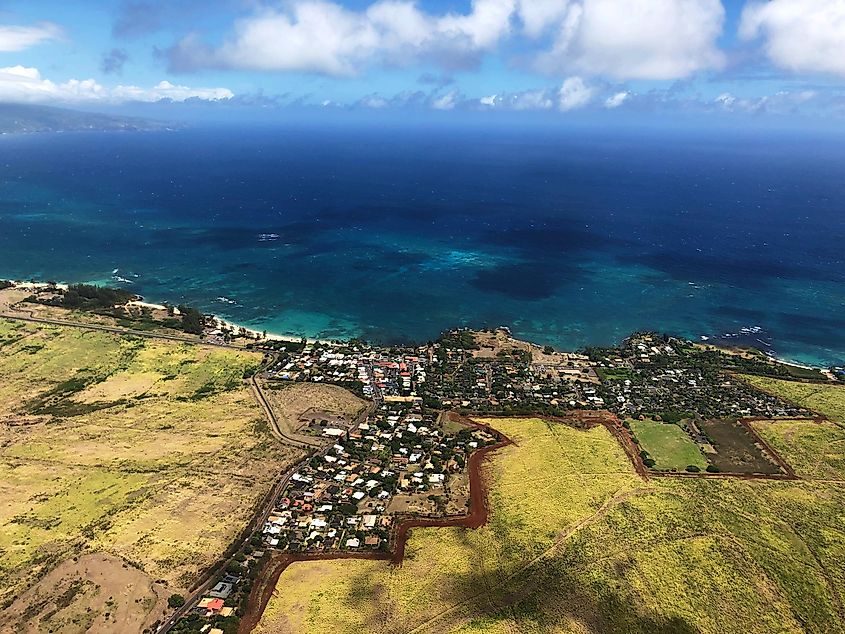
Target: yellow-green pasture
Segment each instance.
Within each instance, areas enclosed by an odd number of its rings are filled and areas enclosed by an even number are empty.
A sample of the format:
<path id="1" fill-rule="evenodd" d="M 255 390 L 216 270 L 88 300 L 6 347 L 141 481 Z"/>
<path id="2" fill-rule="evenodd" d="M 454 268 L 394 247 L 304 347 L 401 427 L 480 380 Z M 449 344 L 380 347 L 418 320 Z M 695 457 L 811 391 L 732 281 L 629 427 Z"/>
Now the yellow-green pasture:
<path id="1" fill-rule="evenodd" d="M 741 377 L 752 385 L 770 393 L 774 394 L 800 406 L 805 407 L 826 417 L 833 421 L 845 423 L 845 384 L 807 383 L 777 379 L 766 377 L 747 375 Z"/>
<path id="2" fill-rule="evenodd" d="M 27 324 L 0 319 L 0 603 L 6 603 L 63 560 L 89 552 L 105 552 L 119 557 L 175 591 L 184 590 L 200 572 L 216 560 L 248 522 L 256 505 L 273 480 L 299 454 L 279 446 L 267 431 L 262 414 L 241 379 L 261 358 L 248 353 L 71 328 Z"/>
<path id="3" fill-rule="evenodd" d="M 405 563 L 396 569 L 383 562 L 340 561 L 296 563 L 284 572 L 258 632 L 503 632 L 624 632 L 703 633 L 844 632 L 845 615 L 841 595 L 845 573 L 845 488 L 833 482 L 658 478 L 642 481 L 614 439 L 602 428 L 582 431 L 533 419 L 490 420 L 517 443 L 494 454 L 487 465 L 491 507 L 490 523 L 475 532 L 456 528 L 415 530 L 409 541 Z"/>

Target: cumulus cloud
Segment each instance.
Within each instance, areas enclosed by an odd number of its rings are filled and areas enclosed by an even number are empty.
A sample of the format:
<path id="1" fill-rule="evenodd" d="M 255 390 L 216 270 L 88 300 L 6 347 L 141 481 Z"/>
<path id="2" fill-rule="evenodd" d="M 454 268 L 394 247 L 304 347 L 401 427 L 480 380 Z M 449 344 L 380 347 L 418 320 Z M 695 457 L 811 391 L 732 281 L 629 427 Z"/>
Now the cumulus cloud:
<path id="1" fill-rule="evenodd" d="M 819 96 L 817 92 L 812 90 L 801 90 L 797 91 L 780 91 L 770 95 L 747 98 L 741 98 L 726 92 L 717 96 L 713 102 L 717 109 L 730 112 L 761 113 L 766 112 L 776 114 L 793 114 L 798 112 L 809 103 L 815 101 Z"/>
<path id="2" fill-rule="evenodd" d="M 130 101 L 154 102 L 163 100 L 184 101 L 188 99 L 216 100 L 231 99 L 234 95 L 230 90 L 223 88 L 194 88 L 178 85 L 163 81 L 151 88 L 143 88 L 131 85 L 121 85 L 109 88 L 102 85 L 92 79 L 81 80 L 71 79 L 65 82 L 57 83 L 43 77 L 38 69 L 18 65 L 12 67 L 0 68 L 0 101 L 32 103 L 68 103 L 101 102 L 116 103 Z"/>
<path id="3" fill-rule="evenodd" d="M 220 46 L 210 46 L 193 33 L 165 52 L 173 71 L 188 71 L 207 67 L 272 71 L 303 71 L 337 76 L 354 75 L 366 64 L 377 63 L 388 65 L 408 64 L 427 56 L 458 65 L 464 57 L 492 48 L 511 31 L 516 0 L 473 0 L 470 13 L 437 16 L 421 11 L 414 2 L 406 0 L 379 0 L 360 12 L 326 0 L 294 0 L 280 8 L 261 8 L 251 15 L 235 22 L 232 32 Z"/>
<path id="4" fill-rule="evenodd" d="M 477 100 L 477 105 L 484 109 L 511 110 L 521 111 L 526 110 L 547 110 L 554 107 L 555 91 L 550 89 L 538 89 L 512 93 L 503 93 L 482 97 Z"/>
<path id="5" fill-rule="evenodd" d="M 595 89 L 587 85 L 581 77 L 575 76 L 566 79 L 563 83 L 558 93 L 559 101 L 559 108 L 563 111 L 568 111 L 584 107 L 589 104 L 593 97 Z"/>
<path id="6" fill-rule="evenodd" d="M 639 79 L 668 80 L 686 77 L 698 71 L 720 67 L 723 63 L 723 55 L 716 46 L 716 40 L 722 32 L 724 9 L 720 0 L 641 0 L 626 3 L 622 9 L 618 0 L 560 0 L 557 11 L 546 10 L 547 20 L 556 21 L 556 35 L 552 49 L 540 55 L 537 66 L 546 72 L 557 73 L 572 71 L 592 75 L 604 75 L 620 79 Z M 525 0 L 521 12 L 523 21 L 536 33 L 541 27 L 541 18 L 531 18 L 524 7 L 531 4 L 530 0 Z"/>
<path id="7" fill-rule="evenodd" d="M 50 23 L 44 23 L 34 26 L 24 26 L 0 25 L 0 52 L 16 52 L 21 51 L 46 41 L 57 39 L 61 34 L 61 30 L 57 25 Z"/>
<path id="8" fill-rule="evenodd" d="M 762 37 L 764 49 L 769 59 L 780 68 L 796 72 L 827 73 L 845 76 L 845 3 L 841 0 L 771 0 L 767 2 L 750 2 L 743 10 L 740 25 L 740 36 L 748 40 Z"/>
<path id="9" fill-rule="evenodd" d="M 561 21 L 566 14 L 570 4 L 569 0 L 520 0 L 518 7 L 518 13 L 525 33 L 533 38 L 542 34 Z"/>
<path id="10" fill-rule="evenodd" d="M 614 94 L 605 99 L 604 104 L 605 108 L 614 109 L 619 107 L 629 98 L 629 93 L 625 91 L 621 91 Z"/>

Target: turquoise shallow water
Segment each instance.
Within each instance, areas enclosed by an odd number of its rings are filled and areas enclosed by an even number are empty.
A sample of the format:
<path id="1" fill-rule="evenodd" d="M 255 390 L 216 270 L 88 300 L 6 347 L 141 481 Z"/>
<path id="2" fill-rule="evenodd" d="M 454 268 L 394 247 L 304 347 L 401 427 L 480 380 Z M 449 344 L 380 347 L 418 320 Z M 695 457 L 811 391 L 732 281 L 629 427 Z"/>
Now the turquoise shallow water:
<path id="1" fill-rule="evenodd" d="M 217 129 L 145 134 L 84 134 L 3 138 L 0 142 L 0 276 L 78 281 L 105 280 L 128 287 L 152 300 L 185 301 L 245 324 L 282 333 L 326 337 L 360 336 L 386 342 L 430 339 L 447 327 L 508 325 L 520 336 L 569 348 L 617 341 L 636 329 L 657 329 L 694 338 L 730 334 L 790 359 L 815 364 L 845 364 L 845 212 L 845 151 L 841 143 L 805 138 L 749 136 L 727 139 L 681 136 L 644 138 L 633 134 L 508 131 L 235 129 Z"/>

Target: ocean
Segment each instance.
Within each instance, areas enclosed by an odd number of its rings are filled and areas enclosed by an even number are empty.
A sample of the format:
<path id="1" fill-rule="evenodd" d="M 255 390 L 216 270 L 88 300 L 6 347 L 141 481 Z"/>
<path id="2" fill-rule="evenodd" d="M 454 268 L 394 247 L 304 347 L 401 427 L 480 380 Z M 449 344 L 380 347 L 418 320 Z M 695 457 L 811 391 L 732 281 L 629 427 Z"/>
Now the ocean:
<path id="1" fill-rule="evenodd" d="M 252 327 L 278 333 L 327 338 L 359 337 L 386 343 L 430 340 L 451 326 L 509 326 L 516 336 L 569 349 L 617 342 L 635 330 L 649 329 L 698 339 L 752 344 L 792 361 L 821 365 L 845 365 L 845 144 L 818 136 L 765 132 L 710 133 L 494 127 L 232 126 L 166 132 L 45 134 L 0 137 L 0 277 L 119 284 L 153 301 L 184 302 Z"/>

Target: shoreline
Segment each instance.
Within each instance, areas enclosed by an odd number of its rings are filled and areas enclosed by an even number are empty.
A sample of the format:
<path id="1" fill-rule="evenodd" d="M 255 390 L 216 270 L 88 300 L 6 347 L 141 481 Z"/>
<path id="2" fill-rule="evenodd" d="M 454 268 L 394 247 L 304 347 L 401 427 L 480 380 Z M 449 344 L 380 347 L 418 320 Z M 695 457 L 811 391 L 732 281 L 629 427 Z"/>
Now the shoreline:
<path id="1" fill-rule="evenodd" d="M 217 328 L 230 330 L 235 333 L 239 333 L 248 338 L 256 340 L 277 341 L 299 343 L 304 340 L 308 343 L 330 344 L 344 340 L 340 339 L 323 339 L 315 337 L 288 335 L 247 326 L 214 312 L 207 314 L 214 319 Z M 763 354 L 772 362 L 793 367 L 812 370 L 827 371 L 839 365 L 816 365 L 792 360 L 775 355 L 771 351 L 751 346 L 751 348 Z M 44 289 L 52 286 L 46 282 L 17 280 L 0 277 L 0 282 L 6 281 L 14 284 L 17 288 L 30 289 Z M 713 338 L 709 337 L 704 341 L 680 337 L 694 344 L 710 346 L 725 351 L 731 351 L 742 350 L 742 347 L 713 343 Z M 143 295 L 135 294 L 138 299 L 128 304 L 159 310 L 166 310 L 166 305 L 155 302 L 149 302 Z M 66 290 L 71 283 L 62 282 L 54 284 L 56 288 Z M 101 280 L 91 282 L 81 282 L 99 286 L 108 286 Z M 526 343 L 541 346 L 545 344 L 525 339 Z M 382 345 L 378 342 L 369 342 L 378 345 Z M 619 341 L 612 344 L 618 345 Z"/>

